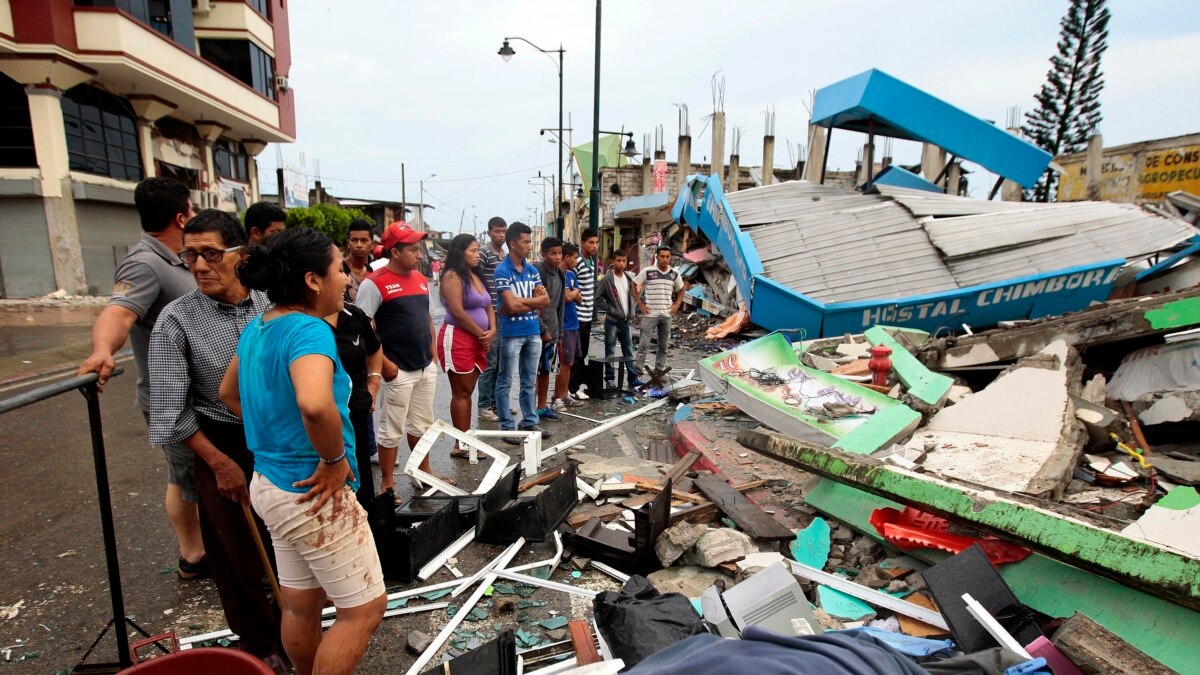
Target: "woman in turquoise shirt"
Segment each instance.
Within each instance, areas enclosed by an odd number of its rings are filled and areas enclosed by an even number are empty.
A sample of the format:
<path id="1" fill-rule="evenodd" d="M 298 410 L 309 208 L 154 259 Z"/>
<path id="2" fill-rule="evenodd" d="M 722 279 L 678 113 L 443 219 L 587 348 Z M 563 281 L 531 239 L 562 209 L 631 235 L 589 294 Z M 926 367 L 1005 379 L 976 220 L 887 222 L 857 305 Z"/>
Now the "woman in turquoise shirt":
<path id="1" fill-rule="evenodd" d="M 385 610 L 386 596 L 382 570 L 365 511 L 353 496 L 358 487 L 353 428 L 349 419 L 350 379 L 339 360 L 334 333 L 323 317 L 340 311 L 346 282 L 340 250 L 324 235 L 303 227 L 282 232 L 251 248 L 238 274 L 245 286 L 266 292 L 274 306 L 246 326 L 221 386 L 221 400 L 243 419 L 249 447 L 254 456 L 254 475 L 250 485 L 251 502 L 272 535 L 282 596 L 282 642 L 298 673 L 350 673 L 356 667 Z M 337 619 L 323 638 L 320 626 L 321 612 L 327 596 L 337 608 Z"/>

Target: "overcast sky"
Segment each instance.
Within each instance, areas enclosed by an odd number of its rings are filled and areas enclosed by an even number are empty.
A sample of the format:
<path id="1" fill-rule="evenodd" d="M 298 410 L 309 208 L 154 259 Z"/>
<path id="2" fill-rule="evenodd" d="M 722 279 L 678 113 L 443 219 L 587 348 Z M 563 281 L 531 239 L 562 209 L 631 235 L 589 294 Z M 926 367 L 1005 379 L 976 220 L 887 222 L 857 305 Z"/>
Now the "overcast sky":
<path id="1" fill-rule="evenodd" d="M 573 145 L 589 142 L 592 128 L 595 4 L 576 0 L 480 1 L 305 0 L 289 3 L 293 62 L 289 79 L 297 101 L 297 143 L 281 147 L 285 163 L 298 166 L 302 152 L 311 175 L 318 160 L 323 185 L 336 196 L 400 200 L 400 163 L 405 162 L 408 201 L 418 200 L 418 180 L 427 175 L 425 201 L 438 207 L 427 215 L 431 229 L 448 230 L 496 215 L 525 221 L 542 201 L 534 176 L 557 171 L 557 147 L 538 128 L 557 127 L 557 72 L 555 63 L 520 41 L 511 43 L 517 53 L 507 64 L 496 54 L 504 36 L 521 36 L 547 49 L 565 48 L 564 109 L 573 122 Z M 713 111 L 712 76 L 721 71 L 728 128 L 743 128 L 742 165 L 761 165 L 764 108 L 776 111 L 776 167 L 791 164 L 788 148 L 805 141 L 809 91 L 876 67 L 978 116 L 1003 123 L 1008 106 L 1032 109 L 1057 39 L 1066 1 L 1018 0 L 1006 3 L 947 1 L 849 1 L 607 0 L 603 6 L 600 129 L 633 131 L 640 150 L 643 136 L 662 124 L 669 161 L 676 161 L 677 102 L 689 105 L 695 163 L 712 154 L 706 119 Z M 1108 53 L 1104 54 L 1103 133 L 1106 146 L 1200 131 L 1200 2 L 1113 0 Z M 834 135 L 829 168 L 852 168 L 864 136 L 846 132 Z M 900 163 L 919 161 L 919 144 L 895 140 L 893 154 Z M 272 185 L 277 154 L 273 147 L 259 157 L 265 185 Z M 985 196 L 994 178 L 983 172 L 972 177 L 972 196 Z"/>

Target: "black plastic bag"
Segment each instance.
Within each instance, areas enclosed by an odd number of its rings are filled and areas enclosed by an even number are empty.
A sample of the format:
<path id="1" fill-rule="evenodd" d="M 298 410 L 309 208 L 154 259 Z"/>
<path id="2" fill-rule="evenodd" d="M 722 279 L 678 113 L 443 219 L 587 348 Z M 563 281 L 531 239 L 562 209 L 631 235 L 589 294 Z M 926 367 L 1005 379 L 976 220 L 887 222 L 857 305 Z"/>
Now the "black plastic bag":
<path id="1" fill-rule="evenodd" d="M 615 658 L 622 659 L 628 668 L 658 651 L 693 635 L 705 633 L 706 629 L 688 598 L 678 593 L 660 594 L 645 577 L 634 575 L 627 581 L 621 592 L 608 591 L 598 594 L 593 601 L 594 616 L 597 627 Z"/>

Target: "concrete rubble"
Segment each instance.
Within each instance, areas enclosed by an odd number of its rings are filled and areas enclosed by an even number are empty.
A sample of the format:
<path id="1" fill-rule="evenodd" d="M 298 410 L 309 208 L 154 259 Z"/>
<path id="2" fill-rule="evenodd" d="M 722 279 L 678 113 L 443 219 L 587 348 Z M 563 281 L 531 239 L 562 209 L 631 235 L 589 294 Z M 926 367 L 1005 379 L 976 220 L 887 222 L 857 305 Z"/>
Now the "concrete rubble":
<path id="1" fill-rule="evenodd" d="M 729 295 L 693 292 L 695 311 L 676 320 L 682 348 L 704 351 L 694 376 L 680 380 L 662 417 L 636 414 L 625 424 L 642 426 L 643 452 L 609 456 L 577 445 L 550 456 L 513 457 L 506 471 L 520 472 L 518 502 L 548 488 L 561 462 L 573 462 L 578 498 L 545 537 L 558 544 L 545 561 L 513 565 L 521 538 L 480 569 L 436 570 L 447 582 L 447 627 L 435 636 L 413 629 L 405 646 L 426 665 L 477 652 L 511 629 L 517 655 L 543 666 L 573 657 L 579 666 L 616 662 L 602 635 L 615 629 L 602 618 L 645 580 L 662 597 L 684 596 L 699 613 L 704 602 L 736 588 L 772 588 L 770 608 L 752 620 L 801 635 L 859 627 L 958 648 L 965 633 L 962 601 L 938 597 L 947 553 L 963 569 L 964 556 L 986 560 L 993 575 L 971 595 L 994 618 L 1023 612 L 1034 618 L 1040 640 L 1021 646 L 1042 655 L 1059 643 L 1081 659 L 1096 660 L 1094 641 L 1122 639 L 1122 658 L 1179 667 L 1200 634 L 1200 544 L 1186 533 L 1200 531 L 1200 502 L 1190 485 L 1200 483 L 1200 445 L 1195 426 L 1200 394 L 1191 379 L 1163 374 L 1200 341 L 1178 340 L 1159 350 L 1145 343 L 1187 326 L 1152 327 L 1140 312 L 1163 308 L 1164 302 L 1126 300 L 1071 315 L 951 338 L 881 325 L 856 335 L 793 342 L 778 334 L 762 337 L 776 361 L 765 366 L 754 361 L 753 328 L 716 339 L 703 337 L 727 315 L 711 309 L 738 295 L 712 257 L 701 256 L 691 277 L 722 285 Z M 482 495 L 453 497 L 482 509 L 515 483 L 500 478 Z M 1058 641 L 1051 620 L 1075 615 L 1072 633 Z M 546 594 L 569 598 L 570 613 L 546 604 Z M 1005 603 L 984 591 L 1000 583 L 1015 600 Z M 999 630 L 1027 638 L 1029 634 L 1005 618 Z M 766 580 L 782 569 L 789 583 L 775 589 Z M 1104 335 L 1103 348 L 1088 341 L 1088 329 Z M 684 624 L 702 619 L 685 612 Z"/>

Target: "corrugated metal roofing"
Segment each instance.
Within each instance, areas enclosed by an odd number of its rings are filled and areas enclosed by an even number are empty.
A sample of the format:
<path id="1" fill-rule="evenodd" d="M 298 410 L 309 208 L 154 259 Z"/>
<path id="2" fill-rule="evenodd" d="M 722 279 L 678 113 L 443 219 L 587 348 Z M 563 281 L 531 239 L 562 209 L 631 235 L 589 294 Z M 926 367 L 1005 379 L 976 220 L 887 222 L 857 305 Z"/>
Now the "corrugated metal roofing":
<path id="1" fill-rule="evenodd" d="M 1165 218 L 1134 205 L 1097 202 L 1050 204 L 986 201 L 878 185 L 879 195 L 866 195 L 798 180 L 725 195 L 739 226 L 750 235 L 769 279 L 824 303 L 843 302 L 920 295 L 1119 258 L 1132 260 L 1165 249 L 1197 234 L 1196 228 L 1180 220 Z"/>
<path id="2" fill-rule="evenodd" d="M 841 302 L 929 293 L 956 287 L 955 280 L 915 218 L 901 206 L 888 200 L 804 182 L 789 182 L 726 195 L 738 223 L 751 237 L 769 279 L 825 303 Z"/>
<path id="3" fill-rule="evenodd" d="M 1020 202 L 988 201 L 945 194 L 941 194 L 886 185 L 876 185 L 879 194 L 894 199 L 902 204 L 918 217 L 929 216 L 942 217 L 1025 210 L 1030 207 L 1030 203 Z M 1041 207 L 1054 206 L 1070 206 L 1067 204 L 1036 204 Z"/>

